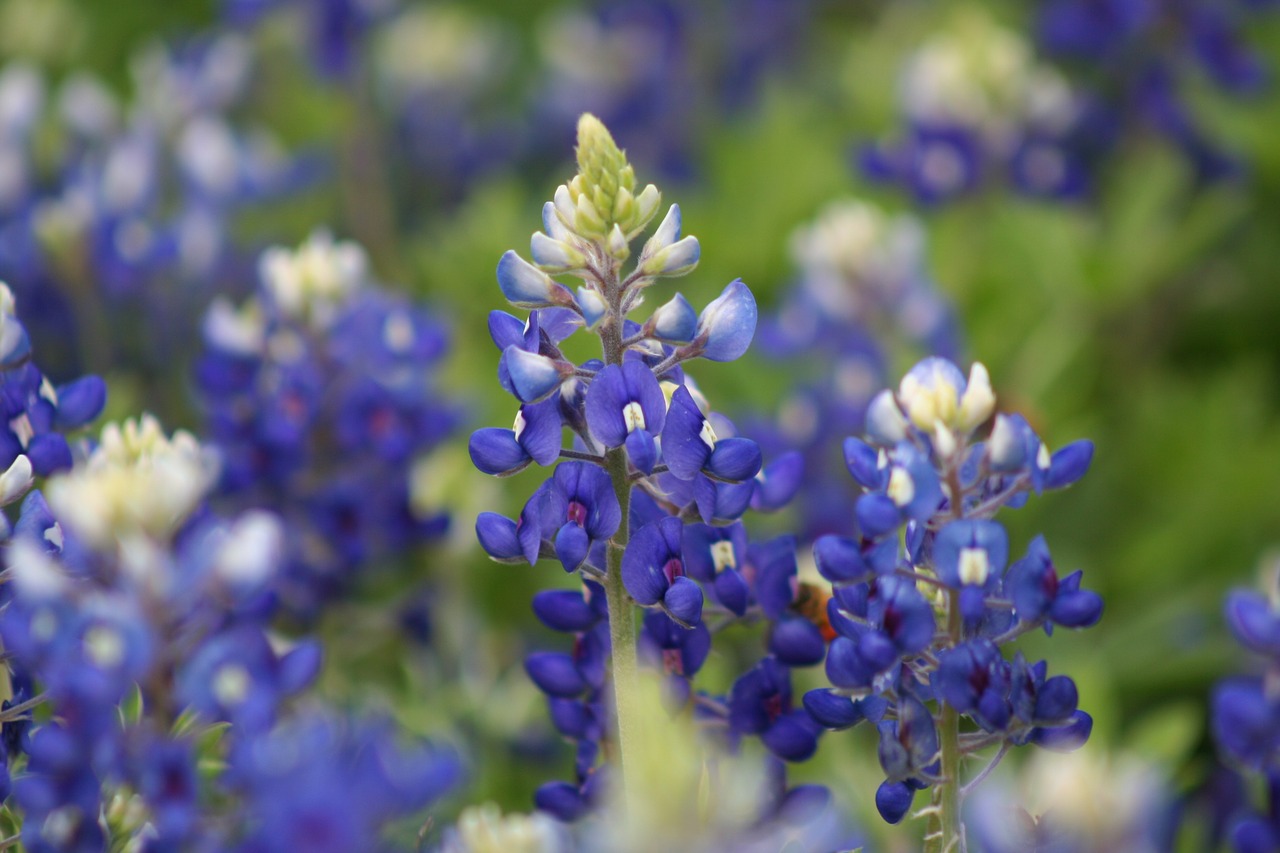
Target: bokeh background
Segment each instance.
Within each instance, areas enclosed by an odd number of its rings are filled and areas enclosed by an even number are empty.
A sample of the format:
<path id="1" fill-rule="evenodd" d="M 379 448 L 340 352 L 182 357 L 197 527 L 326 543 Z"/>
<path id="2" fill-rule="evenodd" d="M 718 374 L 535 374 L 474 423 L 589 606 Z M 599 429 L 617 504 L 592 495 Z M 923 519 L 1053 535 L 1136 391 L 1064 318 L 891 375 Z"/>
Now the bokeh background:
<path id="1" fill-rule="evenodd" d="M 767 312 L 781 304 L 802 273 L 790 237 L 833 201 L 855 198 L 920 217 L 928 278 L 954 307 L 962 358 L 987 364 L 1004 409 L 1025 411 L 1052 447 L 1086 436 L 1097 444 L 1092 471 L 1082 482 L 1006 516 L 1016 550 L 1042 531 L 1063 568 L 1081 568 L 1107 602 L 1103 622 L 1087 634 L 1058 636 L 1044 653 L 1080 683 L 1081 703 L 1097 720 L 1090 749 L 1100 760 L 1149 762 L 1172 803 L 1194 794 L 1216 764 L 1206 725 L 1208 691 L 1216 678 L 1246 668 L 1220 616 L 1226 590 L 1255 584 L 1280 547 L 1280 112 L 1280 12 L 1260 3 L 1215 2 L 1238 26 L 1235 37 L 1261 69 L 1257 85 L 1224 87 L 1179 39 L 1177 10 L 1199 4 L 1171 2 L 1145 45 L 1176 71 L 1178 103 L 1233 166 L 1207 172 L 1168 123 L 1141 121 L 1128 101 L 1083 166 L 1088 184 L 1076 193 L 1029 195 L 993 170 L 968 191 L 936 200 L 858 168 L 864 147 L 903 135 L 902 71 L 922 45 L 978 16 L 1022 40 L 1034 62 L 1050 63 L 1077 92 L 1122 90 L 1130 64 L 1062 60 L 1044 46 L 1042 15 L 1050 2 L 859 2 L 708 0 L 686 3 L 399 2 L 228 0 L 2 0 L 0 11 L 0 70 L 36 69 L 50 94 L 66 81 L 92 75 L 127 113 L 135 104 L 175 100 L 142 56 L 199 50 L 232 33 L 243 78 L 216 111 L 227 126 L 260 134 L 289 177 L 272 190 L 217 207 L 230 259 L 202 278 L 148 272 L 113 290 L 90 268 L 60 263 L 71 251 L 52 226 L 40 231 L 38 251 L 51 259 L 26 287 L 13 250 L 6 269 L 47 372 L 59 380 L 94 370 L 109 380 L 109 416 L 151 410 L 170 427 L 202 428 L 192 380 L 202 311 L 219 293 L 238 300 L 255 286 L 255 253 L 272 244 L 296 245 L 318 226 L 363 243 L 381 282 L 432 307 L 450 331 L 441 387 L 463 410 L 465 425 L 416 468 L 419 500 L 452 516 L 450 535 L 363 576 L 353 589 L 314 618 L 329 647 L 320 692 L 340 705 L 386 707 L 412 731 L 451 738 L 470 754 L 472 782 L 436 815 L 486 799 L 523 811 L 536 784 L 567 771 L 572 758 L 547 723 L 543 702 L 519 666 L 526 650 L 558 643 L 528 609 L 535 590 L 570 583 L 556 568 L 491 564 L 473 542 L 472 519 L 482 509 L 516 512 L 537 478 L 492 481 L 471 469 L 464 442 L 472 428 L 509 422 L 513 407 L 494 380 L 498 354 L 486 336 L 486 314 L 501 305 L 493 268 L 506 248 L 523 250 L 545 200 L 572 172 L 573 127 L 580 111 L 596 111 L 627 150 L 641 182 L 656 181 L 703 245 L 701 265 L 679 288 L 698 305 L 741 276 Z M 887 849 L 911 849 L 911 842 L 880 826 L 870 802 L 877 780 L 872 740 L 855 734 L 828 738 L 798 778 L 826 781 Z M 757 350 L 739 363 L 701 368 L 696 377 L 724 412 L 773 418 L 796 382 L 796 370 Z M 897 377 L 924 349 L 892 326 L 874 330 Z M 725 689 L 738 662 L 730 654 L 711 662 L 708 688 Z M 50 158 L 36 172 L 50 196 L 67 177 Z M 765 530 L 803 527 L 795 511 L 761 521 Z M 153 208 L 164 218 L 185 201 L 166 195 Z M 1183 833 L 1180 850 L 1204 849 L 1194 832 Z"/>

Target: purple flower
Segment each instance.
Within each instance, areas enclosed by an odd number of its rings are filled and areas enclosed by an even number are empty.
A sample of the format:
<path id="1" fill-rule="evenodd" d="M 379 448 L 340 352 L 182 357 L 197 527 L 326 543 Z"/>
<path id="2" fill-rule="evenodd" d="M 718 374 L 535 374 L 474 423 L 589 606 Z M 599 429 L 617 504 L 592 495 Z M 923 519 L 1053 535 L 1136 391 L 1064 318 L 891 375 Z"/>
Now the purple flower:
<path id="1" fill-rule="evenodd" d="M 742 438 L 718 439 L 707 417 L 703 415 L 687 388 L 680 386 L 673 394 L 662 432 L 662 455 L 671 473 L 679 479 L 690 480 L 701 472 L 728 482 L 739 482 L 754 477 L 761 467 L 761 455 L 758 446 L 752 441 Z"/>
<path id="2" fill-rule="evenodd" d="M 702 607 L 702 593 L 695 583 L 686 577 L 682 555 L 683 523 L 676 517 L 666 517 L 637 531 L 628 545 L 622 560 L 622 577 L 628 591 L 641 606 L 659 606 L 674 619 L 686 625 L 693 625 L 699 623 Z"/>

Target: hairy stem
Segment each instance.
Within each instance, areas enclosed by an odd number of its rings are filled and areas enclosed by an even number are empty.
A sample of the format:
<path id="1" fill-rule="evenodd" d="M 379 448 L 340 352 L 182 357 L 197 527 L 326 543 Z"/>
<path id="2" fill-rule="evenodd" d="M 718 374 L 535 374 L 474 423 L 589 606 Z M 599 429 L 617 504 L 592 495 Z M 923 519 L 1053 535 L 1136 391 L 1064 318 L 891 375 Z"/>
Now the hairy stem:
<path id="1" fill-rule="evenodd" d="M 604 467 L 610 476 L 621 513 L 621 525 L 609 544 L 605 585 L 610 630 L 615 713 L 618 725 L 616 762 L 613 778 L 627 800 L 625 768 L 636 765 L 636 732 L 639 721 L 636 637 L 633 605 L 623 583 L 621 572 L 622 557 L 629 538 L 629 510 L 631 487 L 626 450 L 619 446 L 606 452 Z M 604 280 L 604 295 L 611 308 L 611 318 L 604 323 L 601 334 L 605 364 L 621 364 L 625 350 L 622 339 L 621 289 L 615 271 Z"/>
<path id="2" fill-rule="evenodd" d="M 941 782 L 934 786 L 932 803 L 936 810 L 926 841 L 925 853 L 956 853 L 964 849 L 963 833 L 960 815 L 960 768 L 959 713 L 943 701 L 939 723 Z M 962 619 L 959 609 L 959 592 L 950 589 L 947 594 L 948 610 L 948 634 L 952 647 L 961 641 Z"/>

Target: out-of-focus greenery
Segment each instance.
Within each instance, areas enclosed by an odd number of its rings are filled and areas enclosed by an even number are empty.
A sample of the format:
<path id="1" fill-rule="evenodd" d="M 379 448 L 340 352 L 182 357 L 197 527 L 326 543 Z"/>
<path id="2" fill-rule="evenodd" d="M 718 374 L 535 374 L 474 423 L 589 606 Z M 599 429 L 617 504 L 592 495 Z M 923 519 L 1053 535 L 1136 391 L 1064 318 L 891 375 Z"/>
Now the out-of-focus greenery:
<path id="1" fill-rule="evenodd" d="M 1280 544 L 1280 290 L 1280 91 L 1242 102 L 1196 90 L 1196 107 L 1250 164 L 1240 182 L 1202 189 L 1160 139 L 1132 138 L 1109 167 L 1096 198 L 1076 205 L 1025 201 L 997 191 L 922 213 L 928 226 L 932 273 L 958 305 L 971 356 L 986 363 L 1006 409 L 1027 411 L 1052 446 L 1089 436 L 1098 448 L 1090 475 L 1072 490 L 1037 499 L 1008 518 L 1016 554 L 1036 532 L 1044 532 L 1060 567 L 1081 569 L 1107 602 L 1103 623 L 1086 635 L 1057 637 L 1050 651 L 1053 671 L 1079 675 L 1081 702 L 1097 719 L 1096 747 L 1128 748 L 1160 760 L 1177 773 L 1174 785 L 1190 785 L 1212 751 L 1202 726 L 1211 681 L 1241 666 L 1219 614 L 1223 592 L 1252 583 L 1264 553 Z M 555 569 L 498 566 L 485 560 L 471 540 L 471 521 L 481 508 L 515 509 L 537 482 L 533 475 L 494 483 L 468 468 L 463 436 L 430 463 L 434 497 L 454 508 L 455 537 L 331 613 L 323 623 L 330 650 L 324 692 L 343 701 L 385 703 L 418 732 L 449 732 L 471 750 L 475 784 L 460 800 L 498 799 L 506 808 L 526 809 L 534 784 L 570 768 L 569 750 L 552 751 L 539 771 L 518 748 L 524 732 L 534 758 L 548 729 L 542 702 L 519 669 L 524 650 L 561 642 L 532 619 L 528 600 L 539 587 L 570 583 Z M 702 264 L 680 289 L 699 305 L 735 276 L 746 280 L 764 306 L 772 305 L 791 274 L 786 238 L 829 200 L 855 194 L 905 209 L 901 195 L 863 185 L 850 167 L 849 147 L 893 125 L 893 78 L 900 58 L 946 10 L 909 2 L 855 10 L 827 8 L 799 68 L 770 81 L 755 109 L 711 128 L 695 153 L 700 179 L 663 188 L 683 209 L 686 229 L 702 241 Z M 492 272 L 502 250 L 524 246 L 538 225 L 540 205 L 571 169 L 568 149 L 558 172 L 488 177 L 455 204 L 396 211 L 407 237 L 370 249 L 384 275 L 447 311 L 455 334 L 448 386 L 468 402 L 475 426 L 508 422 L 511 407 L 493 380 L 497 357 L 485 333 L 485 316 L 501 302 Z M 0 4 L 0 54 L 36 58 L 60 70 L 89 67 L 124 88 L 127 56 L 153 38 L 180 38 L 214 22 L 214 0 L 3 0 Z M 269 54 L 258 98 L 275 131 L 292 144 L 340 147 L 360 129 L 361 117 L 310 76 L 302 59 Z M 844 781 L 840 795 L 874 825 L 869 802 L 877 780 L 872 739 L 864 732 L 830 738 L 800 777 Z M 362 237 L 338 188 L 323 185 L 296 202 L 254 213 L 246 227 L 289 241 L 321 223 Z M 757 356 L 696 371 L 722 409 L 767 407 L 789 380 Z M 388 613 L 411 576 L 428 584 L 436 621 L 434 641 L 424 649 L 405 642 Z M 467 12 L 499 23 L 527 53 L 539 3 L 468 2 Z M 6 21 L 41 15 L 44 38 L 15 43 Z M 1265 55 L 1280 58 L 1280 19 L 1249 32 Z M 992 3 L 1007 23 L 1025 27 L 1026 8 Z M 715 660 L 709 681 L 731 678 L 732 661 Z"/>

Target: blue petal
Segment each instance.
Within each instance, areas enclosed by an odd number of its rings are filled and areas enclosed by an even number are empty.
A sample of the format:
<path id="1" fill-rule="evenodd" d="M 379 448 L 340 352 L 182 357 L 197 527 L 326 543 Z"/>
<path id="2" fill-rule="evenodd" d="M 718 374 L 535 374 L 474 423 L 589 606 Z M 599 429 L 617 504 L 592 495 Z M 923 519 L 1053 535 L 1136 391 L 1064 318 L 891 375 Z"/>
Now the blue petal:
<path id="1" fill-rule="evenodd" d="M 628 434 L 624 443 L 629 461 L 639 471 L 647 475 L 652 473 L 657 461 L 658 448 L 651 433 L 645 430 L 635 430 Z"/>
<path id="2" fill-rule="evenodd" d="M 554 542 L 556 554 L 560 560 L 566 572 L 575 571 L 586 560 L 590 545 L 590 540 L 585 530 L 576 523 L 566 523 L 558 531 Z"/>
<path id="3" fill-rule="evenodd" d="M 1038 728 L 1033 730 L 1030 741 L 1043 748 L 1057 752 L 1070 752 L 1084 745 L 1091 733 L 1093 720 L 1090 715 L 1082 711 L 1076 711 L 1068 725 L 1052 728 Z"/>
<path id="4" fill-rule="evenodd" d="M 890 824 L 897 824 L 903 819 L 911 807 L 915 792 L 910 786 L 902 782 L 892 782 L 885 780 L 878 788 L 875 795 L 875 801 L 877 809 L 883 819 Z"/>
<path id="5" fill-rule="evenodd" d="M 833 583 L 856 582 L 867 580 L 872 573 L 863 560 L 858 543 L 852 539 L 829 534 L 821 537 L 815 542 L 813 550 L 817 569 L 822 576 Z"/>
<path id="6" fill-rule="evenodd" d="M 769 649 L 783 662 L 790 666 L 809 666 L 822 662 L 825 652 L 825 645 L 820 629 L 811 622 L 803 618 L 783 618 L 776 624 L 770 636 Z"/>
<path id="7" fill-rule="evenodd" d="M 869 672 L 858 655 L 856 643 L 847 637 L 839 636 L 832 641 L 828 650 L 825 666 L 825 670 L 828 680 L 835 686 L 841 688 L 853 688 L 869 686 L 874 673 Z"/>
<path id="8" fill-rule="evenodd" d="M 46 433 L 32 437 L 26 449 L 26 454 L 31 462 L 34 473 L 39 476 L 47 476 L 55 472 L 72 468 L 73 460 L 69 447 L 62 435 L 55 433 Z"/>
<path id="9" fill-rule="evenodd" d="M 780 456 L 772 462 L 764 466 L 761 472 L 755 479 L 755 488 L 750 504 L 751 508 L 759 512 L 773 512 L 779 510 L 792 500 L 803 483 L 804 473 L 804 457 L 799 451 L 790 451 Z"/>
<path id="10" fill-rule="evenodd" d="M 809 759 L 817 749 L 817 734 L 820 730 L 804 711 L 794 711 L 778 719 L 762 733 L 761 739 L 765 746 L 776 756 L 790 762 L 800 762 Z"/>
<path id="11" fill-rule="evenodd" d="M 498 476 L 512 475 L 524 469 L 532 461 L 525 449 L 516 439 L 512 431 L 499 428 L 483 428 L 473 433 L 469 441 L 469 453 L 474 466 L 485 473 Z"/>
<path id="12" fill-rule="evenodd" d="M 525 333 L 526 323 L 513 315 L 497 310 L 489 312 L 488 325 L 491 338 L 500 352 L 505 351 L 508 346 L 515 346 L 525 349 Z"/>
<path id="13" fill-rule="evenodd" d="M 1076 482 L 1087 472 L 1093 453 L 1093 442 L 1086 440 L 1080 440 L 1066 446 L 1052 455 L 1050 467 L 1045 477 L 1044 488 L 1049 489 L 1063 488 Z"/>
<path id="14" fill-rule="evenodd" d="M 843 443 L 843 450 L 846 466 L 853 478 L 864 488 L 875 490 L 883 487 L 887 468 L 879 468 L 879 450 L 860 440 L 849 436 Z"/>
<path id="15" fill-rule="evenodd" d="M 96 418 L 101 412 L 105 404 L 106 394 L 106 383 L 98 376 L 86 376 L 56 388 L 57 405 L 56 425 L 63 429 L 80 427 Z"/>
<path id="16" fill-rule="evenodd" d="M 1037 692 L 1034 715 L 1035 721 L 1042 724 L 1051 724 L 1067 720 L 1078 708 L 1078 692 L 1075 684 L 1069 676 L 1059 675 L 1046 680 Z"/>
<path id="17" fill-rule="evenodd" d="M 622 561 L 622 577 L 625 588 L 635 601 L 644 606 L 652 606 L 662 599 L 669 586 L 663 568 L 673 557 L 663 534 L 662 525 L 670 521 L 680 525 L 679 519 L 669 517 L 661 522 L 645 526 L 635 533 L 625 550 Z"/>
<path id="18" fill-rule="evenodd" d="M 568 289 L 552 280 L 548 275 L 523 259 L 514 251 L 508 250 L 501 258 L 497 267 L 497 279 L 505 298 L 515 306 L 526 308 L 538 308 L 558 305 L 563 306 L 572 303 L 572 296 Z"/>
<path id="19" fill-rule="evenodd" d="M 1103 608 L 1103 600 L 1097 593 L 1089 590 L 1076 590 L 1059 593 L 1049 607 L 1049 617 L 1055 623 L 1067 628 L 1083 628 L 1092 626 L 1100 620 Z"/>
<path id="20" fill-rule="evenodd" d="M 506 370 L 515 394 L 523 403 L 534 403 L 543 400 L 557 390 L 565 377 L 556 362 L 549 358 L 523 350 L 514 346 L 510 346 L 503 352 L 502 363 Z"/>
<path id="21" fill-rule="evenodd" d="M 689 480 L 699 473 L 712 453 L 713 448 L 703 439 L 703 428 L 706 421 L 687 388 L 680 386 L 673 394 L 661 435 L 663 459 L 673 476 L 683 480 Z"/>
<path id="22" fill-rule="evenodd" d="M 503 562 L 516 562 L 524 560 L 524 552 L 517 535 L 515 522 L 496 513 L 484 512 L 477 517 L 476 526 L 477 537 L 482 547 L 491 558 Z"/>
<path id="23" fill-rule="evenodd" d="M 813 719 L 821 725 L 829 729 L 838 730 L 851 727 L 864 719 L 861 711 L 849 697 L 843 696 L 826 689 L 815 689 L 807 692 L 803 698 L 804 707 Z"/>
<path id="24" fill-rule="evenodd" d="M 703 605 L 703 594 L 701 588 L 691 579 L 682 576 L 676 578 L 664 596 L 663 603 L 673 617 L 689 625 L 695 625 L 700 622 Z"/>
<path id="25" fill-rule="evenodd" d="M 705 465 L 706 472 L 720 479 L 731 482 L 739 482 L 751 479 L 760 471 L 762 457 L 759 446 L 753 441 L 747 438 L 733 437 L 718 440 Z"/>
<path id="26" fill-rule="evenodd" d="M 692 340 L 696 335 L 698 320 L 697 313 L 688 301 L 678 292 L 674 297 L 654 312 L 647 324 L 652 328 L 652 336 L 658 339 L 674 343 L 686 343 Z"/>
<path id="27" fill-rule="evenodd" d="M 739 573 L 732 569 L 725 569 L 717 575 L 713 584 L 717 598 L 721 604 L 736 615 L 741 616 L 745 613 L 749 596 L 749 589 L 745 581 Z"/>
<path id="28" fill-rule="evenodd" d="M 566 782 L 550 782 L 539 787 L 534 796 L 535 805 L 539 810 L 549 813 L 561 821 L 572 822 L 583 816 L 588 810 L 588 805 L 576 787 Z"/>
<path id="29" fill-rule="evenodd" d="M 897 529 L 903 522 L 903 517 L 897 505 L 887 495 L 877 494 L 863 494 L 855 504 L 855 515 L 862 534 L 869 538 L 877 538 Z"/>
<path id="30" fill-rule="evenodd" d="M 525 669 L 532 681 L 544 692 L 551 696 L 563 698 L 573 698 L 584 692 L 588 685 L 569 655 L 555 652 L 538 652 L 528 656 L 525 661 Z"/>
<path id="31" fill-rule="evenodd" d="M 540 465 L 549 466 L 558 459 L 562 443 L 563 427 L 560 413 L 559 400 L 553 397 L 539 403 L 523 405 L 519 411 L 524 423 L 523 429 L 517 439 L 531 458 Z"/>
<path id="32" fill-rule="evenodd" d="M 538 619 L 545 625 L 553 630 L 569 633 L 587 630 L 600 621 L 600 616 L 584 598 L 582 594 L 573 590 L 543 590 L 533 596 L 532 608 Z"/>
<path id="33" fill-rule="evenodd" d="M 625 406 L 630 402 L 622 370 L 619 365 L 608 365 L 592 379 L 586 395 L 585 410 L 586 419 L 593 436 L 608 448 L 615 448 L 623 444 L 628 433 L 624 412 Z"/>
<path id="34" fill-rule="evenodd" d="M 706 341 L 701 355 L 709 360 L 721 362 L 732 361 L 742 356 L 748 348 L 754 335 L 757 322 L 757 305 L 749 288 L 739 279 L 732 282 L 726 287 L 720 296 L 705 308 L 699 318 L 697 339 Z"/>

